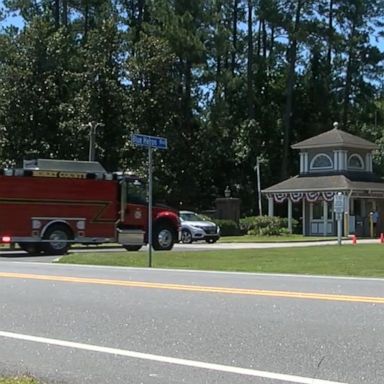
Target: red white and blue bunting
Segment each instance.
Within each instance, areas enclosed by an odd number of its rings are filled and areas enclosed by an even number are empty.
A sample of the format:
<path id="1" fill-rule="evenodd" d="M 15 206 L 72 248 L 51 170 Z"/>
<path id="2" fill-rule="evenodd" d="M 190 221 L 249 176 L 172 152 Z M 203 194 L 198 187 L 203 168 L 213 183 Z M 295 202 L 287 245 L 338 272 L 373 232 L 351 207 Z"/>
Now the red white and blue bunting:
<path id="1" fill-rule="evenodd" d="M 307 192 L 306 194 L 305 192 L 305 197 L 308 202 L 314 202 L 320 199 L 321 193 L 319 192 Z"/>
<path id="2" fill-rule="evenodd" d="M 289 199 L 294 203 L 298 203 L 304 199 L 309 202 L 314 202 L 320 200 L 324 200 L 328 202 L 332 202 L 336 193 L 338 192 L 332 191 L 330 192 L 303 192 L 281 193 L 275 193 L 267 194 L 267 198 L 272 198 L 277 203 L 282 203 Z"/>
<path id="3" fill-rule="evenodd" d="M 336 192 L 323 192 L 322 195 L 323 199 L 327 201 L 328 202 L 330 202 L 334 200 L 334 196 L 336 195 Z"/>
<path id="4" fill-rule="evenodd" d="M 277 193 L 273 194 L 274 201 L 278 203 L 282 203 L 288 198 L 288 194 L 286 193 Z"/>
<path id="5" fill-rule="evenodd" d="M 291 193 L 289 196 L 291 201 L 295 203 L 296 203 L 302 200 L 304 195 L 305 194 L 301 192 L 297 192 L 295 193 Z"/>

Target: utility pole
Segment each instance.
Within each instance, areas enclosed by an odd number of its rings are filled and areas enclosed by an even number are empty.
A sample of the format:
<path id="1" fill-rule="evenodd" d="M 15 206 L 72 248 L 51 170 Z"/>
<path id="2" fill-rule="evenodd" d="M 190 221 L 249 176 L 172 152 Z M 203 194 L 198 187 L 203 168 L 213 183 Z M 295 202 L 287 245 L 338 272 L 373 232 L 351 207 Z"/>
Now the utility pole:
<path id="1" fill-rule="evenodd" d="M 258 196 L 258 200 L 259 216 L 262 216 L 262 208 L 261 195 L 261 191 L 260 174 L 260 161 L 258 156 L 257 158 L 256 166 L 257 176 L 257 184 Z"/>
<path id="2" fill-rule="evenodd" d="M 98 127 L 104 126 L 104 124 L 100 123 L 93 122 L 89 122 L 88 125 L 88 126 L 90 130 L 89 137 L 90 137 L 89 142 L 89 155 L 88 159 L 89 161 L 93 161 L 95 160 L 95 156 L 96 136 L 96 131 Z"/>

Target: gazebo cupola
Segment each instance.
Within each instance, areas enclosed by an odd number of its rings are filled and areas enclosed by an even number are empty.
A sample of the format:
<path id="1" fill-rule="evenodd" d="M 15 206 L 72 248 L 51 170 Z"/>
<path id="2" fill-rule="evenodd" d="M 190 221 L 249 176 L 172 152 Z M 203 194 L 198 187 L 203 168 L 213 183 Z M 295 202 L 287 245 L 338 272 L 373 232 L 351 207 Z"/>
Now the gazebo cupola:
<path id="1" fill-rule="evenodd" d="M 338 129 L 338 123 L 334 123 L 334 129 L 296 144 L 292 145 L 292 149 L 300 149 L 300 175 L 324 173 L 332 174 L 351 172 L 373 172 L 372 163 L 372 150 L 377 149 L 376 144 Z"/>

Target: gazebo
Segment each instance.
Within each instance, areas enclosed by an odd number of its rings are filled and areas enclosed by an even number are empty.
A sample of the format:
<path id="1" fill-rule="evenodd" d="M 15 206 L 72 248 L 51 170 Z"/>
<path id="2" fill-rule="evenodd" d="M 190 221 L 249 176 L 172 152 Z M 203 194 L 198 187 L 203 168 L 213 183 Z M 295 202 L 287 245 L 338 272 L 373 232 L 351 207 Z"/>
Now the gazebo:
<path id="1" fill-rule="evenodd" d="M 268 216 L 274 216 L 274 204 L 286 203 L 288 207 L 288 229 L 292 232 L 292 210 L 293 204 L 301 204 L 302 235 L 311 236 L 336 236 L 337 228 L 333 205 L 334 196 L 339 193 L 345 196 L 345 211 L 343 219 L 344 236 L 355 234 L 359 236 L 370 236 L 370 215 L 373 210 L 377 210 L 381 216 L 384 211 L 384 180 L 373 173 L 372 164 L 372 152 L 378 149 L 377 145 L 359 137 L 340 130 L 335 122 L 334 129 L 328 131 L 293 145 L 292 148 L 300 151 L 300 173 L 295 176 L 263 190 L 262 193 L 268 198 Z M 376 229 L 381 232 L 384 227 L 380 218 Z"/>

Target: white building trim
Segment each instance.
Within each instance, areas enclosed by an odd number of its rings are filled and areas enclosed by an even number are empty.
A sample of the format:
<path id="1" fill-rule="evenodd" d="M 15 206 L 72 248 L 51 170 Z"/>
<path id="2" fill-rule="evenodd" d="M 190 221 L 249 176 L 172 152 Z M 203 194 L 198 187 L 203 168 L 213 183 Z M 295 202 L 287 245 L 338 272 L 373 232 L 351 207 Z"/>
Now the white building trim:
<path id="1" fill-rule="evenodd" d="M 310 169 L 313 170 L 334 169 L 333 168 L 333 161 L 330 156 L 325 153 L 320 153 L 316 155 L 315 155 L 311 161 L 310 165 Z M 325 157 L 329 161 L 329 165 L 327 166 L 315 166 L 315 162 L 321 157 Z"/>
<path id="2" fill-rule="evenodd" d="M 350 155 L 348 159 L 348 169 L 357 170 L 364 170 L 364 161 L 361 155 L 357 154 L 358 153 L 354 153 Z M 351 160 L 352 162 L 353 158 L 357 158 L 359 160 L 360 164 L 360 166 L 357 166 L 351 165 Z"/>

